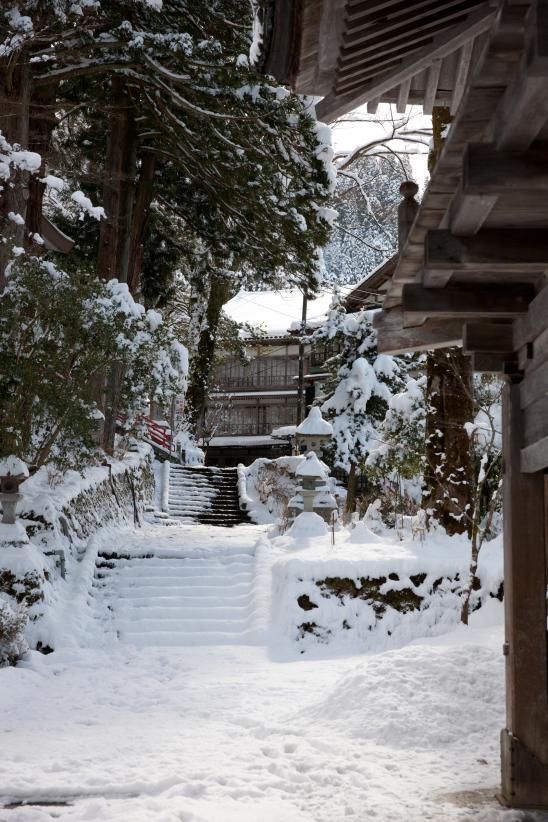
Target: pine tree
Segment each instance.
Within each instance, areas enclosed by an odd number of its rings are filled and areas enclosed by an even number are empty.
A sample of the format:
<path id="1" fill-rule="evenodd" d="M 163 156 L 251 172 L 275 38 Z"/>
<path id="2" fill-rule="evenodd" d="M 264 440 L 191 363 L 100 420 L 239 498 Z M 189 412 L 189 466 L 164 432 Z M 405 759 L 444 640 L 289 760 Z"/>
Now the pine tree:
<path id="1" fill-rule="evenodd" d="M 378 354 L 375 332 L 372 325 L 372 312 L 363 310 L 356 313 L 347 314 L 339 295 L 335 295 L 325 325 L 312 336 L 315 343 L 326 339 L 339 344 L 339 353 L 326 365 L 332 371 L 332 378 L 326 385 L 327 396 L 321 407 L 333 424 L 333 444 L 331 457 L 334 465 L 343 469 L 349 475 L 346 513 L 352 512 L 354 506 L 357 478 L 369 455 L 378 446 L 380 439 L 379 429 L 394 391 L 402 386 L 405 367 L 400 358 Z"/>

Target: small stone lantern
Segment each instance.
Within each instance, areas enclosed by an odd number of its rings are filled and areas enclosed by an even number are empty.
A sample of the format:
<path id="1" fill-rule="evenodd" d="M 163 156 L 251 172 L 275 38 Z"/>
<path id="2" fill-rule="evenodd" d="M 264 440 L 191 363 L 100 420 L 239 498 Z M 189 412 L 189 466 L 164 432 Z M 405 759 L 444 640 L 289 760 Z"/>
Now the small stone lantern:
<path id="1" fill-rule="evenodd" d="M 28 469 L 25 463 L 14 455 L 0 460 L 0 501 L 2 505 L 3 516 L 0 525 L 0 543 L 13 546 L 28 544 L 28 537 L 23 526 L 16 522 L 16 507 L 23 495 L 19 493 L 19 486 L 29 475 Z"/>
<path id="2" fill-rule="evenodd" d="M 308 415 L 305 419 L 296 429 L 296 445 L 299 452 L 321 451 L 322 446 L 331 439 L 333 432 L 332 425 L 327 421 L 323 419 L 319 406 L 312 406 Z"/>
<path id="3" fill-rule="evenodd" d="M 306 455 L 305 459 L 297 469 L 295 473 L 296 477 L 300 482 L 299 494 L 302 498 L 303 502 L 303 512 L 314 512 L 314 500 L 319 490 L 325 488 L 326 473 L 324 468 L 313 451 L 309 451 Z"/>

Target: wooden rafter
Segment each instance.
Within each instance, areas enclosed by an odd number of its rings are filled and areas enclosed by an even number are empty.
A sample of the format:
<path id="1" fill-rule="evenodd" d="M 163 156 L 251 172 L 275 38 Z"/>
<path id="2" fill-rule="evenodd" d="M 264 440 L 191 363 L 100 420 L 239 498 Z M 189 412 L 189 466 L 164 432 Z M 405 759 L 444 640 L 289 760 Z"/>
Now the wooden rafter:
<path id="1" fill-rule="evenodd" d="M 432 44 L 406 59 L 402 59 L 398 67 L 365 84 L 359 93 L 347 94 L 330 93 L 319 103 L 317 109 L 319 118 L 330 121 L 369 100 L 380 96 L 409 77 L 428 68 L 435 60 L 443 58 L 483 32 L 489 29 L 496 17 L 496 11 L 490 6 L 486 4 L 469 14 L 464 22 L 448 29 L 434 38 Z"/>

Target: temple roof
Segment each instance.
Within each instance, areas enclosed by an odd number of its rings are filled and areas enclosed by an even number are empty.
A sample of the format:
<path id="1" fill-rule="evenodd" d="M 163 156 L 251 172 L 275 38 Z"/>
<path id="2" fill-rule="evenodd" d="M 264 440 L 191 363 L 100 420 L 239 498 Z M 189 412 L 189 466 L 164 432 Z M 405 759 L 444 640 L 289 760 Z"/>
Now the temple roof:
<path id="1" fill-rule="evenodd" d="M 462 97 L 470 71 L 480 57 L 495 19 L 496 9 L 492 3 L 475 0 L 274 0 L 265 25 L 262 60 L 264 70 L 289 84 L 298 91 L 324 97 L 316 108 L 319 119 L 329 122 L 367 102 L 369 111 L 374 111 L 380 101 L 395 103 L 398 111 L 404 111 L 407 104 L 420 104 L 428 114 L 434 105 L 445 105 L 456 111 Z"/>

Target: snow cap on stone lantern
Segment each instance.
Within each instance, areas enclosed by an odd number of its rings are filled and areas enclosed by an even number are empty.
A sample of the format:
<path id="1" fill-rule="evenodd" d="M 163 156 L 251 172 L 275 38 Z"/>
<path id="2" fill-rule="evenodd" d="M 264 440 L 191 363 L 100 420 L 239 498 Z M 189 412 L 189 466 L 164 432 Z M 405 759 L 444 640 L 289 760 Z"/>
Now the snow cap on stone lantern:
<path id="1" fill-rule="evenodd" d="M 318 450 L 332 437 L 333 431 L 332 425 L 327 421 L 323 419 L 319 406 L 312 406 L 308 415 L 296 429 L 296 434 L 297 446 L 307 451 L 311 451 Z"/>
<path id="2" fill-rule="evenodd" d="M 304 461 L 300 464 L 296 470 L 295 475 L 301 480 L 303 489 L 316 489 L 320 481 L 325 484 L 326 476 L 326 470 L 318 458 L 314 451 L 309 451 L 306 455 Z"/>

